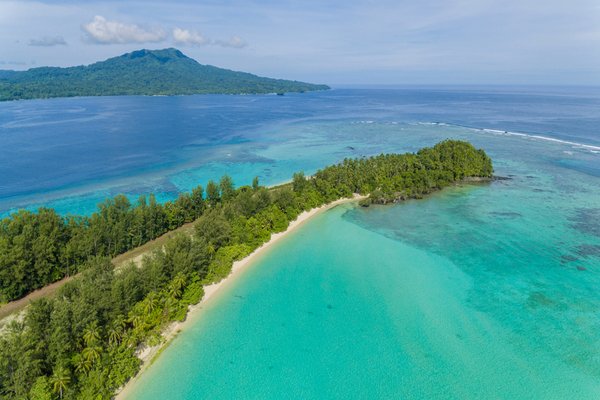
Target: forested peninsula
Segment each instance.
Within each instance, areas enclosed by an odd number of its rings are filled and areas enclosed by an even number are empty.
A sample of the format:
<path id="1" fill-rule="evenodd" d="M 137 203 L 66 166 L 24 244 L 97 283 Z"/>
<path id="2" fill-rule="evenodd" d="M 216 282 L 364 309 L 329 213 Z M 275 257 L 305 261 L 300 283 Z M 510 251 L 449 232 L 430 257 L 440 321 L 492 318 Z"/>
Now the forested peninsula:
<path id="1" fill-rule="evenodd" d="M 229 176 L 182 194 L 176 201 L 158 204 L 153 197 L 140 197 L 134 206 L 122 195 L 100 204 L 98 212 L 90 216 L 61 217 L 52 209 L 40 209 L 36 213 L 22 210 L 0 221 L 0 295 L 4 301 L 20 297 L 34 289 L 79 271 L 82 275 L 63 286 L 56 296 L 32 302 L 22 319 L 14 320 L 0 335 L 0 396 L 9 399 L 110 399 L 116 390 L 138 372 L 141 363 L 135 352 L 144 345 L 158 344 L 162 339 L 161 333 L 171 322 L 185 319 L 189 306 L 202 300 L 203 286 L 221 280 L 229 274 L 234 261 L 242 259 L 268 240 L 273 233 L 285 231 L 290 223 L 302 212 L 357 193 L 370 196 L 363 205 L 417 198 L 468 178 L 492 178 L 492 162 L 485 152 L 464 141 L 447 140 L 414 153 L 381 155 L 368 158 L 350 159 L 323 169 L 308 178 L 301 173 L 295 173 L 291 183 L 271 188 L 260 186 L 257 178 L 250 185 L 236 188 Z M 142 244 L 170 230 L 194 220 L 194 235 L 177 234 L 137 265 L 133 263 L 118 269 L 113 268 L 110 257 Z"/>
<path id="2" fill-rule="evenodd" d="M 330 89 L 325 85 L 318 85 L 296 81 L 261 77 L 248 73 L 229 70 L 201 64 L 174 48 L 159 50 L 139 50 L 89 65 L 64 68 L 54 67 L 33 68 L 26 71 L 0 70 L 0 101 L 24 99 L 83 96 L 154 95 L 227 94 L 253 94 L 299 92 Z"/>

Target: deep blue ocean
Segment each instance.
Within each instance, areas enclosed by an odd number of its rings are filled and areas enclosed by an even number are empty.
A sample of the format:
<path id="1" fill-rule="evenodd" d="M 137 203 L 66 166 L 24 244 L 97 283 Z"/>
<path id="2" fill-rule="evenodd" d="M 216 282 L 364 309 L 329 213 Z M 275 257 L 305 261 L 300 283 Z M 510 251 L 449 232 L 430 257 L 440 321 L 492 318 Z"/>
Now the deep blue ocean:
<path id="1" fill-rule="evenodd" d="M 497 88 L 409 88 L 398 89 L 338 89 L 330 91 L 279 96 L 198 96 L 146 97 L 142 96 L 73 98 L 8 102 L 0 103 L 0 213 L 22 207 L 50 206 L 62 213 L 91 213 L 104 198 L 125 192 L 133 201 L 140 194 L 154 192 L 160 200 L 172 199 L 179 193 L 227 173 L 239 184 L 247 184 L 256 175 L 264 184 L 274 184 L 288 180 L 294 171 L 303 170 L 310 174 L 320 167 L 344 158 L 390 151 L 416 150 L 417 146 L 434 144 L 418 138 L 418 129 L 410 129 L 411 124 L 437 122 L 460 126 L 538 135 L 600 147 L 600 89 L 580 88 L 509 87 Z M 588 168 L 587 173 L 600 174 L 597 166 L 581 166 L 579 161 L 566 159 L 563 164 L 572 168 Z M 482 132 L 476 139 L 483 144 L 490 133 Z M 376 128 L 386 123 L 385 129 Z"/>
<path id="2" fill-rule="evenodd" d="M 458 185 L 427 197 L 390 206 L 358 207 L 349 203 L 320 214 L 278 243 L 194 315 L 188 326 L 133 385 L 126 399 L 156 400 L 237 399 L 533 399 L 599 399 L 600 386 L 600 88 L 529 87 L 479 88 L 473 87 L 348 89 L 280 96 L 216 96 L 77 98 L 0 103 L 0 209 L 4 214 L 17 207 L 51 206 L 63 213 L 89 213 L 105 198 L 123 192 L 132 198 L 154 191 L 162 201 L 227 173 L 241 186 L 257 175 L 265 185 L 287 181 L 295 171 L 311 172 L 345 157 L 358 157 L 385 152 L 414 151 L 447 138 L 466 139 L 492 156 L 496 174 L 511 179 L 476 185 Z"/>

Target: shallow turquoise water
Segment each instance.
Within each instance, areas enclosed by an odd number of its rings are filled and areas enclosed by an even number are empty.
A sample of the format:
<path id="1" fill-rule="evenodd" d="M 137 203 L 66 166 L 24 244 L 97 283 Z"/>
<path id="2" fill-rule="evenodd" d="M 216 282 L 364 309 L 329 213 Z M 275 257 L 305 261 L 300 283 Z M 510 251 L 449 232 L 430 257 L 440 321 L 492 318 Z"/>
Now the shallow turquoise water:
<path id="1" fill-rule="evenodd" d="M 474 302 L 490 294 L 477 292 L 482 283 L 479 276 L 470 274 L 451 260 L 363 228 L 351 221 L 365 210 L 339 207 L 316 218 L 273 250 L 207 308 L 188 330 L 184 331 L 137 383 L 130 399 L 273 398 L 407 398 L 420 399 L 437 398 L 476 399 L 480 398 L 533 399 L 596 398 L 600 390 L 597 365 L 589 359 L 580 365 L 578 360 L 562 359 L 560 350 L 549 347 L 524 330 L 543 323 L 539 308 L 555 306 L 523 303 L 516 316 L 510 308 L 501 313 L 519 323 L 514 326 Z M 549 319 L 547 325 L 568 342 L 581 342 L 581 330 L 571 331 L 572 324 L 568 321 L 556 327 Z M 578 354 L 587 353 L 592 359 L 597 342 L 578 347 Z M 586 310 L 571 311 L 585 318 Z M 449 196 L 463 196 L 465 191 L 459 190 Z M 486 302 L 493 305 L 498 299 L 491 296 Z M 513 290 L 524 290 L 522 281 Z M 377 213 L 381 210 L 368 210 L 366 214 Z"/>

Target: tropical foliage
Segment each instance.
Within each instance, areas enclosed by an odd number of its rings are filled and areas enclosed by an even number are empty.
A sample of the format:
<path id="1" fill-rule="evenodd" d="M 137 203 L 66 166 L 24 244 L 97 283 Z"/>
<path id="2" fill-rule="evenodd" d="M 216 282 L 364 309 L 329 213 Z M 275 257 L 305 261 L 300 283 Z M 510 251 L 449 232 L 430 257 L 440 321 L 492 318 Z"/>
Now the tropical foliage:
<path id="1" fill-rule="evenodd" d="M 71 216 L 64 218 L 51 209 L 42 208 L 35 212 L 22 210 L 0 221 L 0 302 L 19 298 L 38 288 L 80 271 L 86 260 L 100 256 L 111 257 L 143 244 L 200 216 L 205 206 L 202 187 L 197 187 L 191 194 L 185 193 L 179 196 L 175 201 L 159 204 L 151 194 L 148 199 L 142 195 L 134 206 L 123 194 L 101 203 L 97 212 L 88 217 Z"/>

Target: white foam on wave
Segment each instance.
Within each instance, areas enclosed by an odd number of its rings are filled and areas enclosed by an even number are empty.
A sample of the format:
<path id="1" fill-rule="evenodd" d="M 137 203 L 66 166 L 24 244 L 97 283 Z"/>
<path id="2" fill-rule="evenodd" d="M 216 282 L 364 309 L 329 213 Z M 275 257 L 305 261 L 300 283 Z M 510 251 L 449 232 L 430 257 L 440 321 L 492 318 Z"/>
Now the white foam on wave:
<path id="1" fill-rule="evenodd" d="M 529 134 L 518 132 L 505 131 L 504 134 L 512 136 L 518 136 L 527 138 L 547 141 L 564 144 L 570 145 L 577 149 L 585 149 L 593 151 L 600 151 L 600 146 L 596 146 L 565 140 L 554 138 L 549 137 L 541 135 Z"/>
<path id="2" fill-rule="evenodd" d="M 548 141 L 573 146 L 574 149 L 584 149 L 588 150 L 592 153 L 596 154 L 600 154 L 600 146 L 597 146 L 586 144 L 565 140 L 534 134 L 530 134 L 521 132 L 509 131 L 505 131 L 496 129 L 482 128 L 476 128 L 452 124 L 433 122 L 426 123 L 418 123 L 422 125 L 429 125 L 452 126 L 468 129 L 477 132 L 484 132 L 496 135 L 515 136 L 530 139 L 534 139 Z"/>

